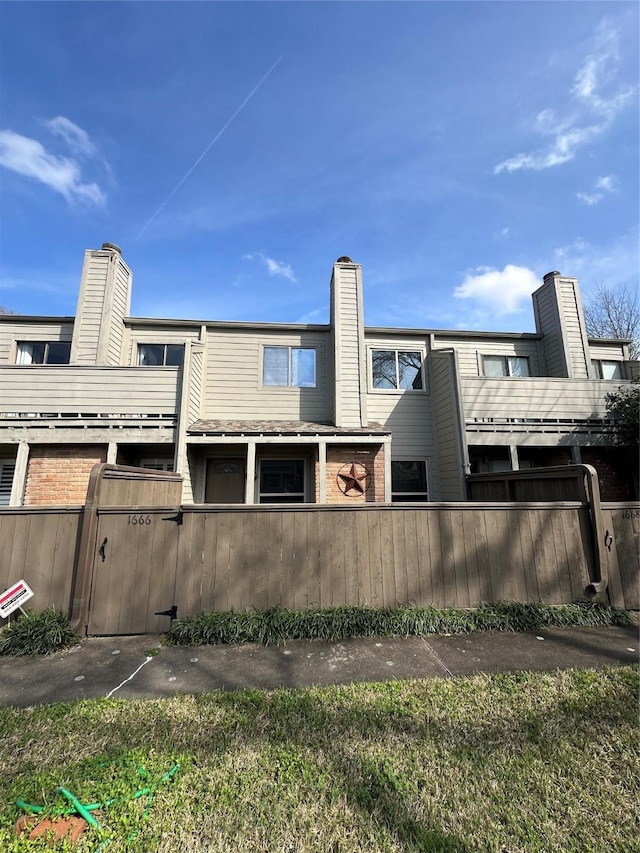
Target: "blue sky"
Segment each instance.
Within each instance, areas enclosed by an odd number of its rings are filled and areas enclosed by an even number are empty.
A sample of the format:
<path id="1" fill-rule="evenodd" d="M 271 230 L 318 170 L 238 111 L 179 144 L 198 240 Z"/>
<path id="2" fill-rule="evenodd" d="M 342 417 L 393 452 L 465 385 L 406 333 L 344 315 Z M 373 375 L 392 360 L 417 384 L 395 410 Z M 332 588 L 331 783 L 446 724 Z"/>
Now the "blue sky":
<path id="1" fill-rule="evenodd" d="M 20 313 L 73 315 L 84 248 L 117 242 L 135 275 L 132 314 L 144 316 L 327 323 L 328 285 L 333 262 L 345 253 L 363 265 L 366 323 L 407 327 L 533 330 L 529 294 L 551 268 L 579 278 L 584 293 L 599 283 L 638 285 L 638 4 L 622 2 L 453 2 L 0 3 L 0 303 Z"/>

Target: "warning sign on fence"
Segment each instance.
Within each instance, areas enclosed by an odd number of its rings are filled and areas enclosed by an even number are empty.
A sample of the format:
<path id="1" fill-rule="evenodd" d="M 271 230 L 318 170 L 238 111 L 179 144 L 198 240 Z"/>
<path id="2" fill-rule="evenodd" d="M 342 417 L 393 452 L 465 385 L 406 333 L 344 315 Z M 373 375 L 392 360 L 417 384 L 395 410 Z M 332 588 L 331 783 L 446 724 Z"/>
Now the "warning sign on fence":
<path id="1" fill-rule="evenodd" d="M 21 580 L 0 594 L 0 617 L 5 618 L 21 606 L 35 594 L 33 592 L 25 580 Z"/>

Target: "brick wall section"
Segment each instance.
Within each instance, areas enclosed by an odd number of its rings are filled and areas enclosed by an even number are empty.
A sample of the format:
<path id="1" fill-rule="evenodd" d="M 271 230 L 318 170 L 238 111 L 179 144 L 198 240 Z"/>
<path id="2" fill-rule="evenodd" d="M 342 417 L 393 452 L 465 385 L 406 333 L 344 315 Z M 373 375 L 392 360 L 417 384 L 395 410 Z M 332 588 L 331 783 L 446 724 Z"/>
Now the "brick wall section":
<path id="1" fill-rule="evenodd" d="M 518 448 L 519 457 L 523 460 L 531 460 L 535 467 L 547 467 L 573 464 L 573 460 L 570 448 L 547 447 Z"/>
<path id="2" fill-rule="evenodd" d="M 351 505 L 360 503 L 375 502 L 384 502 L 384 446 L 360 446 L 356 445 L 342 446 L 335 446 L 329 445 L 327 449 L 327 480 L 326 485 L 327 503 Z M 338 474 L 344 465 L 349 466 L 353 463 L 363 466 L 367 470 L 366 490 L 364 494 L 359 494 L 355 490 L 345 495 L 338 483 Z M 319 478 L 318 465 L 316 462 L 316 502 L 319 502 Z"/>
<path id="3" fill-rule="evenodd" d="M 581 458 L 583 463 L 591 465 L 596 469 L 598 476 L 601 501 L 626 501 L 636 499 L 633 481 L 633 472 L 637 463 L 633 460 L 633 453 L 621 448 L 597 448 L 581 447 Z"/>
<path id="4" fill-rule="evenodd" d="M 90 471 L 95 464 L 106 461 L 106 446 L 83 446 L 56 447 L 48 446 L 33 447 L 30 451 L 24 502 L 25 505 L 51 505 L 56 506 L 84 504 Z"/>

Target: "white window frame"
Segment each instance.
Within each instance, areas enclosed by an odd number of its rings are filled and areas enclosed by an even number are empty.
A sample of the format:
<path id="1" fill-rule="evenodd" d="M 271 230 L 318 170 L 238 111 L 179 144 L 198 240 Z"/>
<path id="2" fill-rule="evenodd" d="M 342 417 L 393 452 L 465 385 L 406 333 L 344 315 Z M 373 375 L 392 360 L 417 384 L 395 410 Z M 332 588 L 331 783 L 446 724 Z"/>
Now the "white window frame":
<path id="1" fill-rule="evenodd" d="M 591 360 L 592 371 L 595 375 L 592 377 L 594 378 L 606 381 L 621 381 L 623 378 L 623 361 L 612 359 L 603 359 L 597 358 Z M 615 365 L 618 369 L 620 375 L 611 379 L 605 379 L 603 367 L 604 364 L 611 365 Z"/>
<path id="2" fill-rule="evenodd" d="M 317 347 L 294 344 L 265 343 L 261 345 L 260 372 L 260 388 L 269 390 L 284 389 L 318 389 L 318 352 Z M 271 384 L 265 383 L 265 349 L 282 349 L 288 351 L 287 377 L 287 384 L 283 385 Z M 314 352 L 314 381 L 313 385 L 295 385 L 291 384 L 292 374 L 292 350 L 306 350 Z"/>
<path id="3" fill-rule="evenodd" d="M 482 354 L 482 365 L 483 377 L 501 379 L 508 378 L 531 378 L 530 361 L 529 356 L 525 356 L 514 354 L 506 355 L 490 353 Z M 497 359 L 501 359 L 507 372 L 501 376 L 492 376 L 487 374 L 485 366 L 485 358 Z M 527 375 L 523 376 L 513 375 L 512 370 L 511 359 L 518 359 L 525 362 L 527 366 Z"/>
<path id="4" fill-rule="evenodd" d="M 393 458 L 391 461 L 392 478 L 391 483 L 391 498 L 393 503 L 425 503 L 430 501 L 430 460 L 426 458 L 419 459 L 413 458 Z M 393 487 L 393 462 L 405 462 L 420 463 L 424 465 L 426 492 L 394 492 Z M 398 500 L 396 496 L 403 498 L 406 496 L 413 496 L 409 499 L 404 499 Z"/>
<path id="5" fill-rule="evenodd" d="M 136 344 L 137 355 L 136 362 L 136 366 L 143 367 L 168 367 L 173 368 L 182 367 L 184 364 L 185 343 L 180 341 L 174 342 L 169 342 L 165 341 L 161 342 L 145 341 L 137 341 Z M 147 365 L 141 364 L 141 347 L 163 347 L 163 360 L 162 364 L 154 365 Z M 167 365 L 166 363 L 168 346 L 172 346 L 181 347 L 183 356 L 181 365 Z"/>
<path id="6" fill-rule="evenodd" d="M 425 365 L 426 363 L 426 352 L 425 348 L 421 346 L 401 345 L 394 343 L 384 344 L 373 344 L 368 347 L 368 376 L 369 392 L 376 394 L 424 394 L 428 393 Z M 413 388 L 409 388 L 405 389 L 397 387 L 393 388 L 378 388 L 374 386 L 373 363 L 373 351 L 391 351 L 395 353 L 396 376 L 396 384 L 399 380 L 398 353 L 418 353 L 420 356 L 420 372 L 422 387 L 417 389 Z"/>

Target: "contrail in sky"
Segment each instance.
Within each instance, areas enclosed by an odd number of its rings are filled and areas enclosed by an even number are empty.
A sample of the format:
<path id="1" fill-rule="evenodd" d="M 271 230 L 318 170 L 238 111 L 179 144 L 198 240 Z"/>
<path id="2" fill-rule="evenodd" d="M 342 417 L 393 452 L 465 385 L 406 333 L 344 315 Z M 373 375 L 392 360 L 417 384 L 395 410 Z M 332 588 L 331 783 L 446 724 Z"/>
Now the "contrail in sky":
<path id="1" fill-rule="evenodd" d="M 281 60 L 283 56 L 280 56 L 264 75 L 212 140 L 168 196 L 141 230 L 133 242 L 138 240 L 160 213 L 182 185 L 187 179 L 206 155 L 211 148 L 222 135 L 236 117 L 241 111 L 270 75 Z"/>

